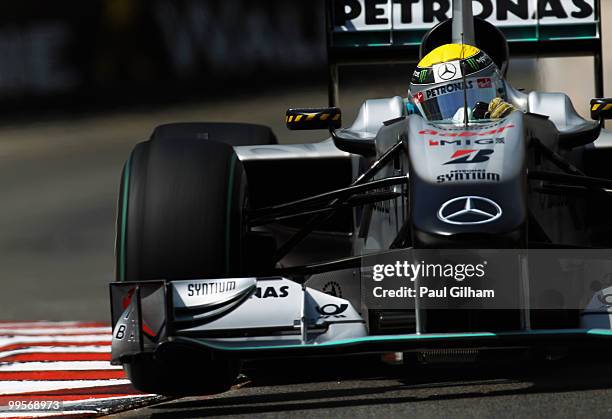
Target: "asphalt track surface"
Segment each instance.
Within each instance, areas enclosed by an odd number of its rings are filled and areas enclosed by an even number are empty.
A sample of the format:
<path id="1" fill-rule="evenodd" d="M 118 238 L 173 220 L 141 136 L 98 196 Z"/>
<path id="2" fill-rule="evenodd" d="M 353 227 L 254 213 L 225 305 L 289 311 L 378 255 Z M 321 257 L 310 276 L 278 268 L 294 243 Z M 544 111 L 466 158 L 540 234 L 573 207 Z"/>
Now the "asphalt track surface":
<path id="1" fill-rule="evenodd" d="M 314 106 L 326 103 L 325 86 L 296 89 L 288 85 L 285 93 L 272 92 L 218 101 L 156 109 L 124 111 L 95 116 L 38 121 L 0 128 L 0 251 L 0 320 L 109 320 L 107 283 L 113 279 L 114 218 L 117 188 L 122 165 L 134 144 L 147 138 L 156 124 L 180 121 L 242 121 L 270 125 L 283 143 L 323 139 L 319 132 L 288 133 L 283 126 L 286 107 Z M 464 366 L 390 367 L 370 359 L 325 362 L 304 360 L 288 364 L 273 362 L 250 366 L 236 389 L 218 396 L 180 399 L 123 414 L 119 417 L 168 417 L 177 418 L 244 415 L 267 417 L 291 415 L 297 417 L 492 417 L 571 417 L 612 415 L 612 366 L 597 364 L 532 366 L 514 362 L 509 365 Z M 362 97 L 383 97 L 403 93 L 396 87 L 382 85 L 343 95 L 342 105 L 347 121 L 352 120 Z"/>
<path id="2" fill-rule="evenodd" d="M 580 361 L 527 364 L 510 362 L 501 364 L 486 365 L 385 366 L 372 359 L 345 360 L 330 361 L 303 360 L 279 366 L 277 362 L 258 365 L 241 387 L 217 396 L 179 399 L 117 415 L 122 419 L 147 417 L 152 418 L 243 417 L 350 417 L 394 418 L 399 417 L 434 418 L 513 417 L 545 418 L 608 417 L 612 416 L 612 366 Z"/>

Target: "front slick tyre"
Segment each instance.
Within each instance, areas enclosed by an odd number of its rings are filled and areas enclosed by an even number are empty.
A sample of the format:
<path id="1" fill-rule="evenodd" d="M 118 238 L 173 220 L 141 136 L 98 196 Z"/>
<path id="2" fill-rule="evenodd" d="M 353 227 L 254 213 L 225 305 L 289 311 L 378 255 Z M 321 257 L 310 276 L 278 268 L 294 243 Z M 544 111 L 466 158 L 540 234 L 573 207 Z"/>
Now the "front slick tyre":
<path id="1" fill-rule="evenodd" d="M 120 197 L 117 236 L 117 276 L 119 281 L 176 280 L 203 278 L 225 278 L 240 275 L 242 271 L 243 208 L 245 204 L 246 178 L 242 165 L 231 145 L 194 139 L 180 140 L 163 138 L 150 140 L 136 146 L 124 168 Z M 151 354 L 143 354 L 125 361 L 124 368 L 135 388 L 144 392 L 168 395 L 209 394 L 227 390 L 237 377 L 239 364 L 235 361 L 216 358 L 206 351 L 183 347 L 160 360 Z"/>
<path id="2" fill-rule="evenodd" d="M 187 352 L 179 354 L 170 361 L 158 359 L 152 355 L 146 354 L 134 358 L 128 363 L 124 363 L 124 369 L 128 378 L 136 389 L 142 392 L 170 396 L 208 395 L 221 393 L 230 389 L 239 373 L 240 364 L 237 360 L 221 359 L 212 359 L 200 351 Z"/>

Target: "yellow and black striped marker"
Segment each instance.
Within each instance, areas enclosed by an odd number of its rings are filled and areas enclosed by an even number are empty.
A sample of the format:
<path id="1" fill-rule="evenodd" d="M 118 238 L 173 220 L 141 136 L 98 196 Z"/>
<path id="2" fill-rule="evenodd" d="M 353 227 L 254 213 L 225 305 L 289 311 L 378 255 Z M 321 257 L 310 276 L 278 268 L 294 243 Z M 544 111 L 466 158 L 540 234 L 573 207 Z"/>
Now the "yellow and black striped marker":
<path id="1" fill-rule="evenodd" d="M 341 127 L 341 112 L 339 108 L 335 107 L 328 108 L 296 108 L 288 109 L 286 113 L 286 124 L 288 129 L 293 130 L 304 130 L 327 129 L 336 129 Z"/>
<path id="2" fill-rule="evenodd" d="M 612 99 L 608 98 L 599 98 L 591 100 L 591 118 L 595 120 L 612 119 Z"/>

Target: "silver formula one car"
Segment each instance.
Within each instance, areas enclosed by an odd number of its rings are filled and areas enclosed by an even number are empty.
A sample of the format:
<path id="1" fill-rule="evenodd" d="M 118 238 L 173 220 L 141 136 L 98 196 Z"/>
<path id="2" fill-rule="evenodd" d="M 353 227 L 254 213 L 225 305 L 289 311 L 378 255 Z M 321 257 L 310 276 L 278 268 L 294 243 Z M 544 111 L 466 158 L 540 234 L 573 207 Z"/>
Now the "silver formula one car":
<path id="1" fill-rule="evenodd" d="M 592 19 L 578 25 L 546 26 L 538 20 L 540 38 L 518 39 L 513 27 L 504 30 L 472 16 L 471 1 L 455 2 L 453 18 L 437 24 L 415 46 L 413 30 L 385 28 L 384 10 L 371 14 L 369 1 L 327 1 L 330 61 L 330 108 L 290 109 L 285 118 L 290 129 L 329 129 L 332 138 L 313 144 L 279 145 L 268 127 L 245 124 L 199 123 L 163 125 L 132 151 L 122 173 L 117 226 L 117 281 L 111 284 L 113 364 L 122 364 L 136 389 L 163 394 L 209 393 L 226 390 L 235 381 L 242 360 L 264 357 L 285 357 L 397 352 L 451 356 L 466 350 L 475 355 L 501 349 L 523 351 L 553 347 L 601 347 L 612 335 L 609 310 L 610 264 L 583 263 L 589 259 L 606 260 L 607 251 L 588 252 L 612 245 L 612 196 L 612 135 L 601 127 L 612 112 L 612 99 L 593 99 L 591 122 L 578 115 L 565 93 L 520 92 L 505 82 L 510 47 L 515 51 L 601 54 L 597 3 L 590 0 Z M 337 106 L 337 65 L 373 56 L 373 60 L 408 58 L 419 48 L 420 61 L 412 77 L 408 97 L 365 100 L 353 124 L 343 129 Z M 436 270 L 430 277 L 458 281 L 484 273 L 486 263 L 436 265 L 432 259 L 450 257 L 445 250 L 469 262 L 496 251 L 510 258 L 489 281 L 506 297 L 500 304 L 482 302 L 493 297 L 473 287 L 453 287 L 448 294 L 436 292 L 424 266 L 451 266 L 451 274 Z M 383 278 L 400 280 L 408 261 L 418 268 L 404 287 L 383 287 Z M 584 260 L 580 265 L 550 260 L 567 252 Z M 577 287 L 559 278 L 583 278 Z M 540 268 L 530 271 L 530 257 Z M 544 256 L 534 253 L 538 248 L 549 252 Z M 426 293 L 418 288 L 427 280 Z"/>

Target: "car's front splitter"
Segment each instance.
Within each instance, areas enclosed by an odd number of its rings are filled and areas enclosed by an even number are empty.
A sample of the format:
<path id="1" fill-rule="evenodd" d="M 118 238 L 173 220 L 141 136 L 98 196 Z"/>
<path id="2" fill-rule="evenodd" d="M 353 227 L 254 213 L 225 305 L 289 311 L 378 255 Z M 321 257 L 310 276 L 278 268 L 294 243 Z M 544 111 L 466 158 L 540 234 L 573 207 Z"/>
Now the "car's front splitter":
<path id="1" fill-rule="evenodd" d="M 598 329 L 547 329 L 545 330 L 527 330 L 499 332 L 416 334 L 367 336 L 353 339 L 345 339 L 317 344 L 303 344 L 299 343 L 273 344 L 269 342 L 250 342 L 234 339 L 200 339 L 193 337 L 175 336 L 160 344 L 158 351 L 163 352 L 170 351 L 185 346 L 216 352 L 225 356 L 244 358 L 246 359 L 272 357 L 328 356 L 348 354 L 422 351 L 440 349 L 469 348 L 487 350 L 518 348 L 551 347 L 561 347 L 585 349 L 600 349 L 612 347 L 612 330 Z"/>

